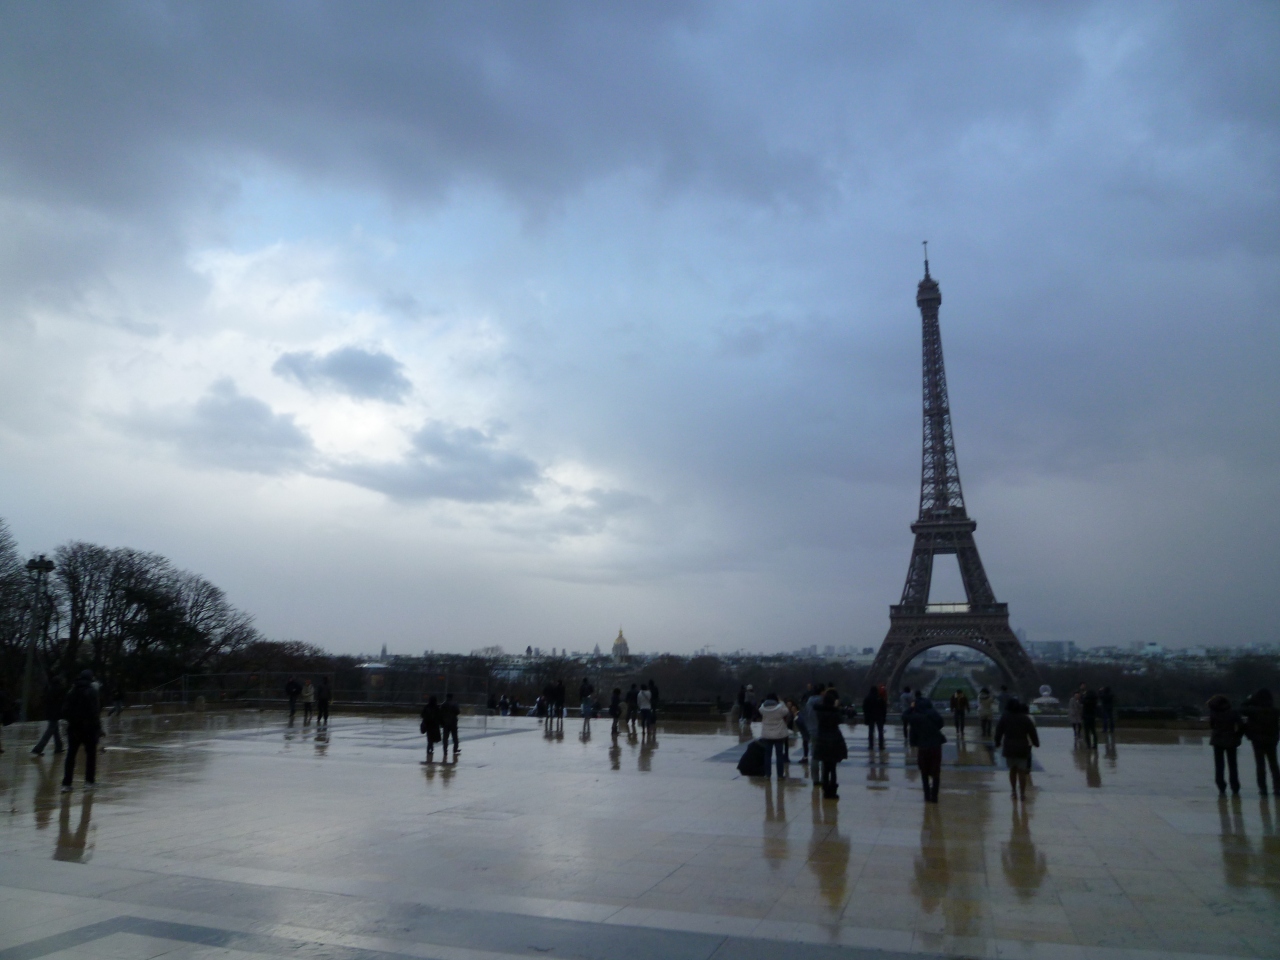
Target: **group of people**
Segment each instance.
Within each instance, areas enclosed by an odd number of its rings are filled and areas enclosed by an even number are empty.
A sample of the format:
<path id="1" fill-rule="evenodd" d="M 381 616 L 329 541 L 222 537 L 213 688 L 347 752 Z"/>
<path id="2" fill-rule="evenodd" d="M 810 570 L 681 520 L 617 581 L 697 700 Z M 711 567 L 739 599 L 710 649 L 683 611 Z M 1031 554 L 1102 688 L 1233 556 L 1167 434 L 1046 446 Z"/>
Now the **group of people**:
<path id="1" fill-rule="evenodd" d="M 739 691 L 738 716 L 744 729 L 757 720 L 762 725 L 759 741 L 765 748 L 765 777 L 772 759 L 779 781 L 787 778 L 790 742 L 794 732 L 800 734 L 803 752 L 801 763 L 808 769 L 813 788 L 820 788 L 825 799 L 838 800 L 838 765 L 848 757 L 848 748 L 840 726 L 856 721 L 856 709 L 842 704 L 837 690 L 820 683 L 810 684 L 802 698 L 781 700 L 770 691 L 757 706 L 750 684 Z M 979 715 L 983 720 L 983 736 L 992 735 L 1008 766 L 1011 795 L 1015 802 L 1026 798 L 1032 767 L 1032 750 L 1041 744 L 1028 706 L 1002 687 L 999 696 L 984 688 L 979 693 Z M 905 688 L 899 701 L 905 741 L 921 774 L 925 802 L 938 803 L 943 743 L 947 742 L 944 720 L 931 699 L 916 689 Z M 884 729 L 888 714 L 887 690 L 882 686 L 873 686 L 863 701 L 863 714 L 868 730 L 868 750 L 874 762 L 877 745 L 881 752 L 885 750 Z M 957 732 L 962 737 L 969 698 L 958 702 L 954 695 L 950 703 Z M 990 728 L 998 708 L 999 720 Z"/>
<path id="2" fill-rule="evenodd" d="M 1220 795 L 1225 795 L 1229 783 L 1233 796 L 1240 793 L 1237 750 L 1245 737 L 1250 741 L 1254 754 L 1258 790 L 1263 797 L 1268 795 L 1267 771 L 1271 773 L 1271 791 L 1280 796 L 1280 772 L 1277 761 L 1277 744 L 1280 739 L 1280 715 L 1269 689 L 1261 689 L 1245 699 L 1239 710 L 1233 708 L 1228 698 L 1217 694 L 1208 701 L 1210 740 L 1214 755 L 1215 781 Z"/>
<path id="3" fill-rule="evenodd" d="M 427 736 L 426 763 L 434 763 L 434 750 L 437 743 L 442 743 L 442 762 L 447 762 L 450 740 L 453 746 L 453 759 L 456 764 L 460 752 L 458 729 L 461 710 L 452 694 L 446 694 L 442 703 L 433 693 L 421 710 L 420 732 Z"/>
<path id="4" fill-rule="evenodd" d="M 328 725 L 332 693 L 328 679 L 323 676 L 316 685 L 309 678 L 300 682 L 296 677 L 290 676 L 286 682 L 284 689 L 288 703 L 290 724 L 294 721 L 299 701 L 303 706 L 303 726 L 310 724 L 314 708 L 317 725 Z"/>
<path id="5" fill-rule="evenodd" d="M 45 719 L 45 730 L 30 752 L 33 758 L 42 757 L 49 742 L 54 741 L 54 755 L 64 753 L 64 746 L 61 727 L 65 722 L 66 738 L 64 769 L 61 789 L 64 794 L 72 790 L 76 762 L 83 747 L 84 759 L 84 789 L 91 792 L 96 786 L 97 755 L 102 734 L 100 685 L 95 679 L 92 670 L 84 669 L 77 677 L 68 691 L 55 678 L 51 678 L 46 687 L 42 703 Z M 116 696 L 116 701 L 122 710 L 122 696 Z M 120 711 L 113 705 L 111 713 L 116 715 Z"/>
<path id="6" fill-rule="evenodd" d="M 1098 723 L 1101 719 L 1103 736 L 1114 734 L 1114 724 L 1115 716 L 1114 697 L 1109 686 L 1103 686 L 1099 691 L 1094 691 L 1082 683 L 1067 701 L 1068 717 L 1072 727 L 1075 746 L 1096 750 L 1098 746 Z"/>

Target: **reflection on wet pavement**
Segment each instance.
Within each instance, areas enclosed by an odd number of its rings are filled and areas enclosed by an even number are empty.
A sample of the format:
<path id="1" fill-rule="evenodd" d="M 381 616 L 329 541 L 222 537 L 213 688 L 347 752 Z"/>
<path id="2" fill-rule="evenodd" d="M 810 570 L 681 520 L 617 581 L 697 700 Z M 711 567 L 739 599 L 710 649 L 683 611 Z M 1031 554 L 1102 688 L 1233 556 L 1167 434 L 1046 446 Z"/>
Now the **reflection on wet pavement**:
<path id="1" fill-rule="evenodd" d="M 609 734 L 608 725 L 546 724 L 521 718 L 465 718 L 457 761 L 424 763 L 424 742 L 410 718 L 337 716 L 328 729 L 245 713 L 127 717 L 110 727 L 96 793 L 59 794 L 61 757 L 28 758 L 15 749 L 0 756 L 0 787 L 8 813 L 0 833 L 0 950 L 49 937 L 47 954 L 95 956 L 102 937 L 145 937 L 146 923 L 165 923 L 173 937 L 274 936 L 284 928 L 299 942 L 367 944 L 450 944 L 519 955 L 542 955 L 540 936 L 560 955 L 708 956 L 728 943 L 761 939 L 968 956 L 1034 956 L 1033 946 L 1055 944 L 1216 956 L 1280 956 L 1280 839 L 1274 807 L 1253 795 L 1217 800 L 1209 748 L 1200 734 L 1122 732 L 1095 751 L 1073 751 L 1069 730 L 1046 729 L 1029 802 L 1011 802 L 1005 772 L 976 737 L 956 744 L 943 767 L 941 803 L 923 804 L 918 775 L 895 730 L 885 751 L 868 752 L 861 728 L 852 734 L 839 802 L 823 801 L 798 762 L 786 782 L 742 779 L 735 771 L 743 736 L 730 724 L 662 723 L 655 732 Z M 6 744 L 18 744 L 27 729 L 7 727 Z M 599 955 L 579 946 L 587 941 L 610 946 Z"/>

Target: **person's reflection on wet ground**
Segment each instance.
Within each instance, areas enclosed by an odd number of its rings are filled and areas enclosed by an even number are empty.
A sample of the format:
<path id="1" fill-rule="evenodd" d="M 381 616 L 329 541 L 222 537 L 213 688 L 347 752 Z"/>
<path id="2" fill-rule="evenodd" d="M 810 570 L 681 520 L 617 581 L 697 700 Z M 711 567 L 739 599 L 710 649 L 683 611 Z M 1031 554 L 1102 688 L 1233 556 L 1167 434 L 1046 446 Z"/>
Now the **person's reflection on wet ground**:
<path id="1" fill-rule="evenodd" d="M 640 740 L 638 762 L 638 769 L 642 772 L 649 772 L 651 769 L 652 753 L 658 746 L 655 726 L 650 728 L 650 732 L 646 735 L 642 732 Z"/>
<path id="2" fill-rule="evenodd" d="M 451 783 L 456 772 L 457 761 L 445 761 L 438 764 L 422 764 L 425 778 L 428 782 L 433 782 L 438 778 L 441 782 L 443 787 L 448 787 Z"/>
<path id="3" fill-rule="evenodd" d="M 820 895 L 830 909 L 837 914 L 844 908 L 848 884 L 848 867 L 851 849 L 851 841 L 839 833 L 839 815 L 838 804 L 823 802 L 816 791 L 810 791 L 811 803 L 812 831 L 809 846 L 808 866 L 817 879 Z"/>
<path id="4" fill-rule="evenodd" d="M 1219 796 L 1218 807 L 1224 878 L 1229 887 L 1243 887 L 1248 885 L 1249 868 L 1252 851 L 1244 829 L 1241 799 L 1235 795 L 1229 800 L 1224 796 Z"/>
<path id="5" fill-rule="evenodd" d="M 1026 805 L 1013 805 L 1010 835 L 1007 843 L 1002 844 L 1001 863 L 1007 883 L 1020 900 L 1027 901 L 1033 898 L 1041 885 L 1047 872 L 1047 863 L 1045 855 L 1037 850 L 1030 832 L 1031 813 Z"/>
<path id="6" fill-rule="evenodd" d="M 1105 758 L 1108 762 L 1109 769 L 1113 771 L 1117 768 L 1117 752 L 1114 731 L 1112 731 L 1106 738 L 1104 746 L 1104 754 Z"/>
<path id="7" fill-rule="evenodd" d="M 326 756 L 330 738 L 327 727 L 322 727 L 317 732 L 314 741 L 315 749 L 318 756 Z"/>
<path id="8" fill-rule="evenodd" d="M 91 853 L 92 846 L 87 844 L 87 837 L 90 826 L 93 801 L 93 793 L 86 793 L 82 800 L 77 828 L 73 834 L 70 827 L 71 796 L 63 794 L 59 818 L 59 835 L 53 856 L 55 860 L 71 862 L 85 862 L 87 852 Z"/>
<path id="9" fill-rule="evenodd" d="M 46 829 L 52 820 L 52 814 L 58 797 L 58 782 L 59 765 L 56 761 L 51 764 L 41 763 L 35 790 L 33 812 L 37 829 Z"/>
<path id="10" fill-rule="evenodd" d="M 920 850 L 914 859 L 914 876 L 912 888 L 924 911 L 931 914 L 936 910 L 946 893 L 950 881 L 945 835 L 941 811 L 937 806 L 926 804 L 922 820 L 920 835 Z"/>
<path id="11" fill-rule="evenodd" d="M 1260 801 L 1260 810 L 1262 825 L 1262 837 L 1261 870 L 1264 880 L 1274 899 L 1280 899 L 1280 839 L 1273 821 L 1271 809 L 1267 799 L 1263 797 Z"/>
<path id="12" fill-rule="evenodd" d="M 756 778 L 752 782 L 763 788 L 765 795 L 765 816 L 762 834 L 763 838 L 763 855 L 767 864 L 775 871 L 788 860 L 788 842 L 786 834 L 787 816 L 785 805 L 785 782 Z"/>
<path id="13" fill-rule="evenodd" d="M 621 770 L 621 749 L 618 736 L 613 735 L 609 752 L 610 766 L 612 770 L 617 771 Z"/>

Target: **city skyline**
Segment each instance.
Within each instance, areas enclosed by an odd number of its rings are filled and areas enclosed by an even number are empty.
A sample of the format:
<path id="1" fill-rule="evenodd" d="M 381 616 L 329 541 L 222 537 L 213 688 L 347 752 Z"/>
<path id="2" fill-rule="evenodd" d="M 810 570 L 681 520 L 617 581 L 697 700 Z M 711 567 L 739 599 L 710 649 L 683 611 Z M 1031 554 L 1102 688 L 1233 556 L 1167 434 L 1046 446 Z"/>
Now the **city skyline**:
<path id="1" fill-rule="evenodd" d="M 621 622 L 641 650 L 878 648 L 900 593 L 919 494 L 921 239 L 945 296 L 940 319 L 965 494 L 996 595 L 1031 639 L 1091 645 L 1240 646 L 1275 639 L 1268 589 L 1280 559 L 1276 478 L 1280 283 L 1280 108 L 1264 92 L 1280 82 L 1280 11 L 1266 4 L 839 5 L 712 4 L 624 7 L 327 7 L 306 23 L 292 10 L 183 5 L 8 8 L 0 46 L 0 510 L 24 553 L 48 553 L 70 539 L 155 551 L 214 582 L 272 638 L 310 641 L 333 651 L 604 646 Z M 936 575 L 934 601 L 963 600 L 956 569 Z"/>

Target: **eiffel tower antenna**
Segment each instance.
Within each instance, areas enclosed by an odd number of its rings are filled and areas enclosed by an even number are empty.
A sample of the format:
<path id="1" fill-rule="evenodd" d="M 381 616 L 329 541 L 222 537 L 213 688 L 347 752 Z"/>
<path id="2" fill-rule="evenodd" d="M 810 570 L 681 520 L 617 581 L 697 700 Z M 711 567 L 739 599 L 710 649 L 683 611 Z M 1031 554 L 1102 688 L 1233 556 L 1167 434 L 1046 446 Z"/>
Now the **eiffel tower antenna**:
<path id="1" fill-rule="evenodd" d="M 1029 690 L 1036 680 L 1036 670 L 1009 625 L 1007 604 L 998 603 L 986 574 L 973 536 L 977 523 L 968 517 L 958 470 L 938 316 L 942 299 L 939 284 L 929 275 L 926 240 L 925 245 L 925 275 L 918 285 L 916 301 L 922 318 L 923 425 L 921 488 L 918 519 L 911 525 L 915 542 L 900 603 L 890 607 L 890 629 L 871 669 L 872 680 L 896 687 L 909 662 L 925 650 L 942 645 L 961 645 L 979 651 L 995 662 L 1016 690 Z M 929 604 L 932 571 L 936 555 L 956 555 L 966 595 L 964 604 Z"/>

